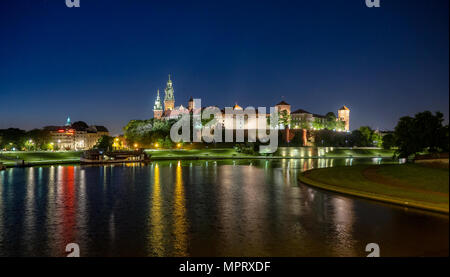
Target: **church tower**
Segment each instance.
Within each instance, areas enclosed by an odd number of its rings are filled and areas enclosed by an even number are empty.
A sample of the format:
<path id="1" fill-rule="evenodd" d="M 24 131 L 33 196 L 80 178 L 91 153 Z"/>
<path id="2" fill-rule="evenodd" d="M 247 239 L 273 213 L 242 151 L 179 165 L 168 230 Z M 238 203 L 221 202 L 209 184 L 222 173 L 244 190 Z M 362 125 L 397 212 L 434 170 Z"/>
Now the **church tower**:
<path id="1" fill-rule="evenodd" d="M 154 118 L 159 119 L 161 119 L 163 112 L 163 108 L 162 108 L 159 89 L 157 91 L 157 97 L 155 101 L 153 112 L 154 112 Z"/>
<path id="2" fill-rule="evenodd" d="M 174 108 L 175 101 L 174 98 L 174 91 L 172 82 L 170 78 L 170 73 L 166 88 L 165 89 L 164 108 L 166 111 L 169 110 L 173 110 Z"/>

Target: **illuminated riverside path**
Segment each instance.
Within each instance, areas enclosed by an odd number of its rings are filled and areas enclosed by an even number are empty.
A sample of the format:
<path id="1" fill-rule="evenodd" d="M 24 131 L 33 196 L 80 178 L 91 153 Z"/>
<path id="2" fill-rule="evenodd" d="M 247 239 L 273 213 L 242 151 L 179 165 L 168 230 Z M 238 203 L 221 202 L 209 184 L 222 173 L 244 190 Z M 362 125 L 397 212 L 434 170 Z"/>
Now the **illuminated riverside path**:
<path id="1" fill-rule="evenodd" d="M 366 256 L 365 245 L 374 242 L 379 244 L 381 256 L 448 256 L 449 221 L 448 216 L 395 206 L 336 194 L 308 187 L 298 182 L 300 172 L 312 168 L 363 163 L 381 163 L 381 159 L 292 159 L 282 160 L 161 161 L 145 165 L 138 164 L 105 166 L 55 166 L 8 169 L 0 172 L 0 256 L 65 256 L 65 245 L 74 242 L 79 244 L 81 256 Z"/>

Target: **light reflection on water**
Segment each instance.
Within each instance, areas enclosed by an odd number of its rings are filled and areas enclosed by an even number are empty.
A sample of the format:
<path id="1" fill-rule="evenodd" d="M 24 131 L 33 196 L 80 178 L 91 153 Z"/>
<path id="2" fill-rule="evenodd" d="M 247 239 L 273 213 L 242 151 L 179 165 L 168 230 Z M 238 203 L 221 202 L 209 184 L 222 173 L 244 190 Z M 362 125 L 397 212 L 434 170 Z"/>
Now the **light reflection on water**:
<path id="1" fill-rule="evenodd" d="M 448 255 L 448 216 L 436 215 L 338 195 L 311 188 L 298 183 L 298 176 L 303 170 L 343 165 L 349 166 L 360 163 L 379 164 L 384 160 L 378 159 L 296 159 L 274 160 L 170 161 L 154 162 L 148 165 L 135 164 L 103 166 L 58 166 L 10 169 L 0 172 L 0 256 L 63 256 L 65 245 L 71 242 L 80 244 L 81 256 L 365 256 L 365 245 L 370 242 L 379 242 L 383 256 L 401 255 L 405 256 Z"/>

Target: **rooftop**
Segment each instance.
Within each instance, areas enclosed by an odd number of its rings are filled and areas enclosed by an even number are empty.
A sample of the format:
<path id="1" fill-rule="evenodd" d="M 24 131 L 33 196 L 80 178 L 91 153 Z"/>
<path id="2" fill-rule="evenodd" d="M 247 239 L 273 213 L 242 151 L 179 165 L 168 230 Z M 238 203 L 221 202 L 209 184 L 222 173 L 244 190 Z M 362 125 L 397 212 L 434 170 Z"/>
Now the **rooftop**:
<path id="1" fill-rule="evenodd" d="M 293 112 L 290 113 L 292 114 L 311 114 L 311 113 L 307 111 L 302 109 L 299 109 Z"/>
<path id="2" fill-rule="evenodd" d="M 275 106 L 284 105 L 291 105 L 289 104 L 283 100 L 284 101 L 282 101 Z"/>

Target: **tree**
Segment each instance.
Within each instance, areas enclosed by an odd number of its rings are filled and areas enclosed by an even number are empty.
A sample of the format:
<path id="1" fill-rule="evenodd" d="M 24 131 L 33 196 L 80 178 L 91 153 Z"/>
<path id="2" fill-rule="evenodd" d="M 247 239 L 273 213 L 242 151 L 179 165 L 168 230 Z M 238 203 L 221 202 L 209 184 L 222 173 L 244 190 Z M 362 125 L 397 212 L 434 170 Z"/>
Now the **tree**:
<path id="1" fill-rule="evenodd" d="M 349 144 L 352 146 L 362 146 L 365 142 L 364 136 L 363 135 L 360 130 L 353 130 L 349 138 Z"/>
<path id="2" fill-rule="evenodd" d="M 8 128 L 10 129 L 0 130 L 0 137 L 3 137 L 0 141 L 1 142 L 0 147 L 2 149 L 6 148 L 6 149 L 10 150 L 14 148 L 19 150 L 23 148 L 27 139 L 26 138 L 26 131 L 20 129 L 14 128 Z"/>
<path id="3" fill-rule="evenodd" d="M 104 151 L 108 151 L 113 149 L 114 138 L 110 136 L 104 135 L 98 141 L 94 148 Z"/>
<path id="4" fill-rule="evenodd" d="M 398 148 L 395 154 L 402 158 L 407 158 L 418 153 L 426 151 L 433 153 L 434 152 L 445 152 L 449 150 L 449 137 L 448 126 L 443 126 L 443 114 L 437 111 L 435 115 L 428 111 L 427 111 L 416 114 L 413 119 L 413 117 L 406 116 L 401 118 L 395 128 L 394 134 L 395 138 L 395 144 Z"/>
<path id="5" fill-rule="evenodd" d="M 298 146 L 302 146 L 304 145 L 303 138 L 303 130 L 300 130 L 300 132 L 297 132 L 294 137 L 291 143 L 293 144 L 291 145 Z"/>
<path id="6" fill-rule="evenodd" d="M 364 147 L 371 146 L 373 141 L 372 139 L 373 131 L 369 126 L 361 126 L 359 129 L 360 132 L 362 136 L 362 141 L 360 146 Z"/>
<path id="7" fill-rule="evenodd" d="M 335 130 L 336 128 L 336 117 L 334 113 L 332 112 L 330 112 L 325 115 L 325 128 L 329 130 Z"/>
<path id="8" fill-rule="evenodd" d="M 40 129 L 34 129 L 26 133 L 26 144 L 28 145 L 27 149 L 31 148 L 36 150 L 37 149 L 46 150 L 48 147 L 48 145 L 51 141 L 51 136 L 49 131 L 48 130 Z"/>
<path id="9" fill-rule="evenodd" d="M 382 146 L 383 148 L 388 150 L 395 146 L 395 138 L 393 134 L 385 134 L 387 135 L 383 136 L 382 142 Z"/>
<path id="10" fill-rule="evenodd" d="M 282 110 L 284 111 L 279 112 L 279 124 L 286 127 L 287 126 L 290 124 L 291 118 L 290 114 L 288 114 L 287 110 Z"/>
<path id="11" fill-rule="evenodd" d="M 325 129 L 324 130 L 314 131 L 315 137 L 315 145 L 318 146 L 342 147 L 348 146 L 349 137 L 349 134 L 340 132 L 335 132 L 331 130 Z"/>
<path id="12" fill-rule="evenodd" d="M 312 127 L 316 130 L 321 130 L 325 128 L 325 125 L 320 118 L 314 118 L 314 121 L 312 123 Z"/>
<path id="13" fill-rule="evenodd" d="M 149 119 L 147 120 L 133 120 L 128 123 L 124 128 L 124 136 L 126 140 L 128 145 L 133 145 L 136 143 L 143 147 L 150 147 L 156 142 L 160 143 L 160 145 L 168 145 L 168 143 L 163 143 L 166 137 L 170 137 L 170 130 L 172 126 L 178 120 L 170 119 L 172 120 Z"/>
<path id="14" fill-rule="evenodd" d="M 343 121 L 337 120 L 339 121 L 336 121 L 335 125 L 335 129 L 338 131 L 344 131 L 345 129 L 345 122 Z"/>

